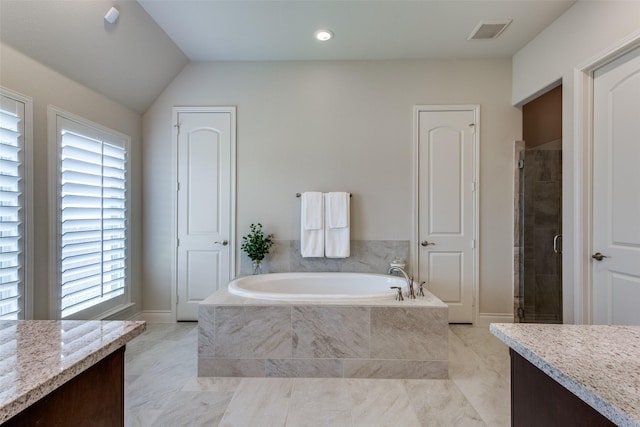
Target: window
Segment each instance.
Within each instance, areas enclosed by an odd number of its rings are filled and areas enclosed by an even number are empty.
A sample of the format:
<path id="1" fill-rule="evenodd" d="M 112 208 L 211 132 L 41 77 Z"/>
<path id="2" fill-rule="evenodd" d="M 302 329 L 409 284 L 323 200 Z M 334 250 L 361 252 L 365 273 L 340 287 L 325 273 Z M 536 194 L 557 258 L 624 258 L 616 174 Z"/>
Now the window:
<path id="1" fill-rule="evenodd" d="M 60 318 L 79 317 L 87 318 L 101 317 L 129 302 L 128 269 L 128 169 L 127 164 L 129 137 L 50 107 L 50 122 L 55 122 L 56 148 L 56 221 L 56 262 L 55 269 L 56 279 L 57 308 Z"/>
<path id="2" fill-rule="evenodd" d="M 31 229 L 29 198 L 30 198 L 30 180 L 31 144 L 31 117 L 32 103 L 31 99 L 0 87 L 0 320 L 29 318 L 29 306 L 26 302 L 26 297 L 30 290 L 31 273 L 28 252 L 32 249 L 29 240 Z"/>

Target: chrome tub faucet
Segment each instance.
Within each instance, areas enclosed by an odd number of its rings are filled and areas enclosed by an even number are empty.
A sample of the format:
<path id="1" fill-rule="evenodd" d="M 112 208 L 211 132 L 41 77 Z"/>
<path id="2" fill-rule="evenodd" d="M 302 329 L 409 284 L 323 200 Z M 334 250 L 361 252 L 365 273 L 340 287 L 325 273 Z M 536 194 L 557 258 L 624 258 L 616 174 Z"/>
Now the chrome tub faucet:
<path id="1" fill-rule="evenodd" d="M 408 289 L 407 296 L 411 299 L 415 299 L 416 297 L 413 285 L 413 276 L 409 276 L 403 269 L 397 266 L 391 266 L 388 270 L 388 274 L 392 274 L 395 270 L 401 273 L 404 277 L 407 283 Z"/>

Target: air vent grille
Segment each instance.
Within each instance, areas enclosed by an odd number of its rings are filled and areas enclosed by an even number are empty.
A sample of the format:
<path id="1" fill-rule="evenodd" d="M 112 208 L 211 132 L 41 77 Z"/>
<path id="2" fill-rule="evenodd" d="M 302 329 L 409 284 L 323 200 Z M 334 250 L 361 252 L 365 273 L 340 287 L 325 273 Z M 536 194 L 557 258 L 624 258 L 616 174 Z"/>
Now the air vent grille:
<path id="1" fill-rule="evenodd" d="M 467 38 L 467 40 L 481 40 L 494 39 L 501 35 L 513 20 L 505 20 L 503 21 L 481 21 L 470 34 Z"/>

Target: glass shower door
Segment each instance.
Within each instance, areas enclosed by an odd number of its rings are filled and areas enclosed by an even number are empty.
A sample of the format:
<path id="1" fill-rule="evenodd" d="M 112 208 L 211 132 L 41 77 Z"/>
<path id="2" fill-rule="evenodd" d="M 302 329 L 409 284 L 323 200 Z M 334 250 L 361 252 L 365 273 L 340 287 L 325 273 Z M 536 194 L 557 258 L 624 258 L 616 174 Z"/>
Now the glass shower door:
<path id="1" fill-rule="evenodd" d="M 522 151 L 520 155 L 520 222 L 520 301 L 518 313 L 519 322 L 550 323 L 562 323 L 562 261 L 561 257 L 562 235 L 562 160 L 561 141 L 557 140 Z"/>

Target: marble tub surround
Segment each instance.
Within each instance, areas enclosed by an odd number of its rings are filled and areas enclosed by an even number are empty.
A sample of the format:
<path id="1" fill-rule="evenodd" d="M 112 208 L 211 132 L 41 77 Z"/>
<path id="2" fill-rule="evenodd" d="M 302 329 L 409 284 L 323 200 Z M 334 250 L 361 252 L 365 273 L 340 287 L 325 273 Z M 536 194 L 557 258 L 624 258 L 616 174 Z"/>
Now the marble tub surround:
<path id="1" fill-rule="evenodd" d="M 320 303 L 257 300 L 229 294 L 226 290 L 220 290 L 201 303 L 199 310 L 198 361 L 198 376 L 346 377 L 359 378 L 446 378 L 448 367 L 448 307 L 431 294 L 423 298 L 402 301 L 388 300 L 351 300 L 341 303 L 335 301 Z"/>
<path id="2" fill-rule="evenodd" d="M 618 426 L 640 426 L 640 345 L 640 327 L 629 326 L 581 325 L 499 324 L 492 324 L 490 328 L 492 333 L 523 357 Z"/>
<path id="3" fill-rule="evenodd" d="M 350 240 L 350 256 L 344 259 L 324 258 L 303 258 L 300 251 L 300 240 L 276 240 L 274 245 L 264 261 L 263 273 L 300 272 L 353 272 L 385 274 L 391 262 L 396 259 L 409 260 L 409 240 Z M 240 259 L 240 275 L 246 275 L 253 274 L 252 261 L 243 253 Z"/>
<path id="4" fill-rule="evenodd" d="M 73 321 L 32 320 L 28 321 L 0 321 L 0 423 L 8 420 L 68 381 L 86 370 L 105 357 L 121 347 L 145 330 L 145 322 L 123 321 Z"/>

